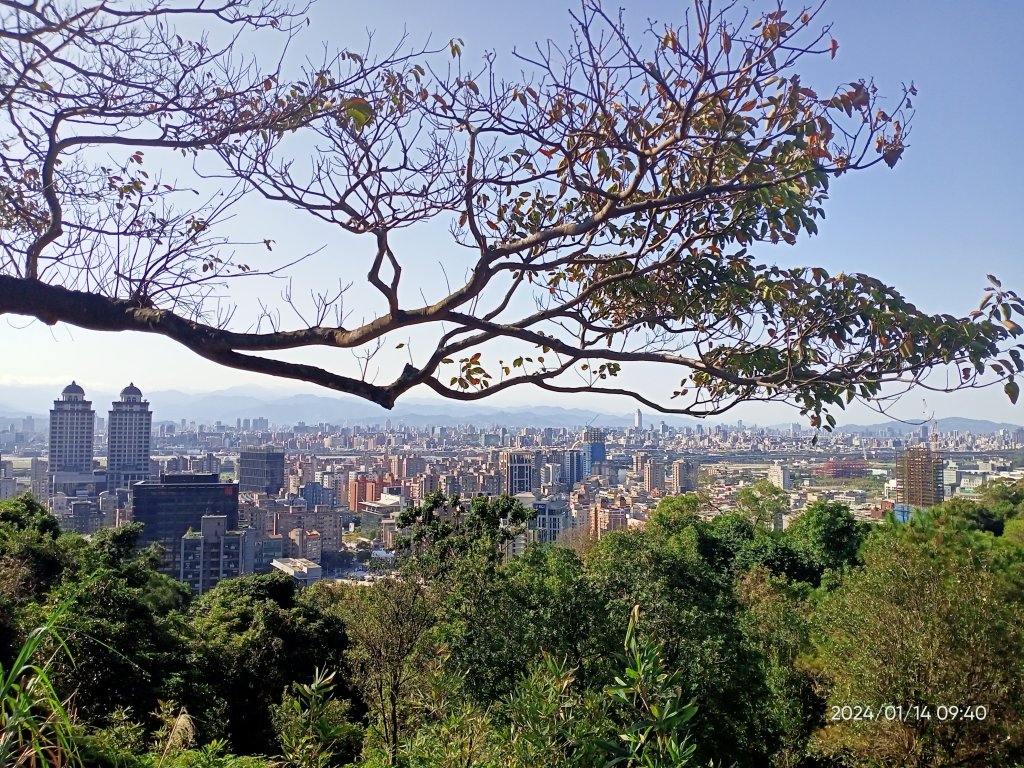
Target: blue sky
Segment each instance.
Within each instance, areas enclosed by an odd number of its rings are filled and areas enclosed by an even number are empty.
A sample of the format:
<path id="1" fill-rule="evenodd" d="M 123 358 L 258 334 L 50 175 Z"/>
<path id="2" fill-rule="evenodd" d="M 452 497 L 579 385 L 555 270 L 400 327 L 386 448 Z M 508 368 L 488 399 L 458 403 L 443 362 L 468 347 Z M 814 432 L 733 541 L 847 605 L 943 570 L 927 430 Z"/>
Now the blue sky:
<path id="1" fill-rule="evenodd" d="M 914 81 L 919 91 L 909 150 L 893 172 L 882 168 L 836 180 L 820 235 L 791 248 L 767 250 L 762 257 L 784 265 L 814 264 L 836 271 L 866 271 L 898 287 L 925 311 L 969 312 L 981 297 L 986 272 L 998 274 L 1008 286 L 1024 291 L 1024 261 L 1018 229 L 1022 220 L 1020 182 L 1024 175 L 1024 155 L 1017 144 L 1024 113 L 1019 93 L 1024 77 L 1018 34 L 1024 26 L 1024 2 L 832 0 L 823 16 L 834 20 L 833 35 L 841 44 L 836 61 L 821 60 L 805 71 L 804 80 L 823 86 L 873 75 L 882 91 L 895 94 L 901 82 Z M 279 386 L 290 391 L 316 391 L 311 387 L 229 371 L 203 361 L 168 341 L 129 334 L 103 335 L 59 326 L 53 329 L 11 317 L 0 320 L 0 346 L 7 364 L 0 373 L 0 403 L 3 383 L 52 385 L 73 377 L 99 388 L 115 389 L 131 379 L 148 391 L 169 388 L 203 390 L 246 384 Z M 514 4 L 449 0 L 443 3 L 417 3 L 382 0 L 367 4 L 322 0 L 302 41 L 314 51 L 322 40 L 331 46 L 360 48 L 368 28 L 384 46 L 407 29 L 413 40 L 464 38 L 469 60 L 492 48 L 505 63 L 513 45 L 525 46 L 540 37 L 564 38 L 568 29 L 567 2 L 522 1 Z M 286 247 L 330 246 L 320 257 L 299 269 L 298 278 L 314 283 L 341 274 L 346 282 L 365 274 L 365 266 L 351 257 L 352 244 L 316 227 L 273 230 L 267 219 L 280 213 L 256 205 L 239 216 L 241 226 L 267 230 Z M 928 395 L 929 407 L 940 416 L 961 415 L 1024 422 L 1023 406 L 1012 407 L 998 390 L 948 396 Z M 423 250 L 409 270 L 413 281 L 436 281 L 438 260 L 446 258 L 443 237 L 406 242 Z M 542 402 L 627 412 L 634 404 L 581 396 L 562 398 L 521 391 L 505 402 Z M 628 2 L 627 16 L 639 33 L 645 18 L 676 19 L 685 3 Z M 791 420 L 792 413 L 781 406 L 751 406 L 738 409 L 731 418 L 762 422 Z M 921 396 L 911 395 L 897 412 L 910 419 L 922 415 Z M 348 357 L 313 358 L 343 369 Z M 861 410 L 851 420 L 873 420 Z"/>

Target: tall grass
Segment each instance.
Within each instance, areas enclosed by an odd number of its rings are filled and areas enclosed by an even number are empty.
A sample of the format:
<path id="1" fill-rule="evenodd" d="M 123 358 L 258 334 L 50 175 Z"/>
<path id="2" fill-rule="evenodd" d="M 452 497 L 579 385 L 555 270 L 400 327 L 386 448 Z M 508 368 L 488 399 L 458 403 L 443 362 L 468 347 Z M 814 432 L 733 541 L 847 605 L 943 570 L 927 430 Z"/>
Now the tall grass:
<path id="1" fill-rule="evenodd" d="M 49 636 L 57 641 L 57 653 L 69 653 L 57 627 L 66 609 L 62 607 L 51 614 L 45 624 L 31 632 L 9 667 L 0 666 L 0 765 L 4 768 L 53 768 L 76 767 L 82 764 L 75 742 L 73 720 L 66 703 L 57 693 L 48 674 L 51 658 L 39 660 L 43 642 Z"/>

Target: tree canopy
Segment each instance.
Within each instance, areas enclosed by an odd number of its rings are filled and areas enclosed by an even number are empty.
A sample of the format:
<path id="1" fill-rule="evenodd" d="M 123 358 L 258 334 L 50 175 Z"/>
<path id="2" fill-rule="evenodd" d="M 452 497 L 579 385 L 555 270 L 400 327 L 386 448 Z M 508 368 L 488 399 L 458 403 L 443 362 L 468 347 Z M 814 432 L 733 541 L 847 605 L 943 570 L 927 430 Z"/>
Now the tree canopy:
<path id="1" fill-rule="evenodd" d="M 1 0 L 0 5 L 0 223 L 0 311 L 97 330 L 157 333 L 225 366 L 307 381 L 391 407 L 403 393 L 422 385 L 446 397 L 473 401 L 523 384 L 555 392 L 599 391 L 628 395 L 658 410 L 711 416 L 747 400 L 785 400 L 801 407 L 814 425 L 831 426 L 829 407 L 890 394 L 915 384 L 951 389 L 1000 383 L 1016 401 L 1024 304 L 992 276 L 980 309 L 967 316 L 923 313 L 894 288 L 867 275 L 763 264 L 765 244 L 792 243 L 816 233 L 831 182 L 846 174 L 900 161 L 911 129 L 913 84 L 885 102 L 870 79 L 815 91 L 800 79 L 811 58 L 834 57 L 839 47 L 821 10 L 744 9 L 734 3 L 698 0 L 676 20 L 635 31 L 595 0 L 580 0 L 568 44 L 545 43 L 511 56 L 518 78 L 502 77 L 512 67 L 492 53 L 472 61 L 460 39 L 431 49 L 402 39 L 394 48 L 333 51 L 300 65 L 290 49 L 311 50 L 307 9 L 272 0 L 100 2 L 86 6 Z M 257 201 L 301 214 L 344 235 L 351 246 L 304 303 L 299 289 L 285 291 L 281 304 L 247 308 L 238 302 L 240 280 L 287 275 L 306 253 L 276 253 L 273 226 L 240 242 L 228 222 L 238 209 Z M 403 279 L 403 265 L 422 257 L 399 232 L 449 230 L 446 279 L 428 287 Z M 647 364 L 679 373 L 673 392 L 634 392 L 614 381 L 626 367 Z M 336 291 L 323 286 L 365 268 L 368 319 L 350 323 L 344 279 Z M 299 362 L 290 351 L 316 347 L 355 353 L 357 364 Z M 409 360 L 375 376 L 381 351 L 404 347 Z M 926 378 L 938 366 L 952 366 L 950 376 Z"/>
<path id="2" fill-rule="evenodd" d="M 863 528 L 835 501 L 814 505 L 782 532 L 755 525 L 742 512 L 702 519 L 694 495 L 665 499 L 647 526 L 608 532 L 582 555 L 556 544 L 529 545 L 518 559 L 495 558 L 494 507 L 467 513 L 448 536 L 424 536 L 389 577 L 362 584 L 323 583 L 302 589 L 282 574 L 250 575 L 224 581 L 199 597 L 157 572 L 151 552 L 133 550 L 137 525 L 91 535 L 53 534 L 51 519 L 27 497 L 0 502 L 0 752 L 14 766 L 39 747 L 71 765 L 131 768 L 385 766 L 666 766 L 695 765 L 834 766 L 1020 766 L 1024 757 L 1024 525 L 1024 482 L 987 485 L 972 501 L 947 502 L 901 523 L 891 518 Z M 409 527 L 437 534 L 441 496 L 410 513 Z M 869 706 L 878 716 L 857 719 L 842 713 Z M 452 546 L 477 535 L 480 546 Z"/>

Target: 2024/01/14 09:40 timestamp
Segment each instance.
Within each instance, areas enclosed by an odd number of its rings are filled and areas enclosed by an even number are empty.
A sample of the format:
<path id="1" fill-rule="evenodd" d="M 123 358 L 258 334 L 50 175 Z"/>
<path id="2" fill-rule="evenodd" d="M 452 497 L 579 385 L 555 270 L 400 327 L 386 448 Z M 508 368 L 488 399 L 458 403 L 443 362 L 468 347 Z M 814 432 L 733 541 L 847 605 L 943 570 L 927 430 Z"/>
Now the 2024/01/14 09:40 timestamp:
<path id="1" fill-rule="evenodd" d="M 962 721 L 984 720 L 988 715 L 988 708 L 984 705 L 929 705 L 921 704 L 899 705 L 888 704 L 876 706 L 846 705 L 841 706 L 835 705 L 830 707 L 830 721 L 875 721 L 880 720 L 905 722 L 915 720 Z"/>

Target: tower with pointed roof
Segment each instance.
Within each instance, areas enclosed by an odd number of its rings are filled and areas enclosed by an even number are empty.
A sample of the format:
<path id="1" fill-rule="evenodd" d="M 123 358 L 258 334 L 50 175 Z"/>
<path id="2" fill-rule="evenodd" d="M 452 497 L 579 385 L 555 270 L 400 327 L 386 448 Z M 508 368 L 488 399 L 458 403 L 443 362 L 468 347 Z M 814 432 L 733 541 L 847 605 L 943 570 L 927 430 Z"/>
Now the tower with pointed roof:
<path id="1" fill-rule="evenodd" d="M 113 402 L 108 416 L 107 433 L 107 489 L 127 488 L 137 482 L 149 479 L 152 425 L 152 413 L 139 388 L 131 383 L 120 392 L 120 400 Z"/>

